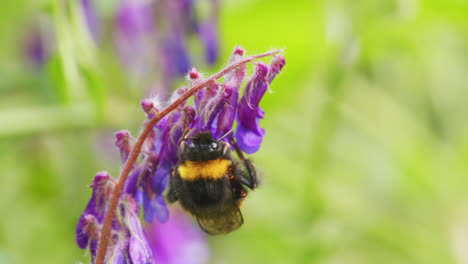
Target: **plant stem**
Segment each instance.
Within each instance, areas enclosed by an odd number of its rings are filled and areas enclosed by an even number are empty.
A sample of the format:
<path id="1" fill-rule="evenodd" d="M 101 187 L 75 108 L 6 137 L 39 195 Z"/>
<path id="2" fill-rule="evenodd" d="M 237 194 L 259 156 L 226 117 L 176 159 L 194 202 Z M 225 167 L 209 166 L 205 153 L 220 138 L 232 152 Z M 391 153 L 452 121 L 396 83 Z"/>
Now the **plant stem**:
<path id="1" fill-rule="evenodd" d="M 179 97 L 177 100 L 160 112 L 148 122 L 146 123 L 133 148 L 123 168 L 117 184 L 113 189 L 110 202 L 105 217 L 101 233 L 95 264 L 104 264 L 104 262 L 110 238 L 112 226 L 112 221 L 115 216 L 115 212 L 126 180 L 141 151 L 142 145 L 153 128 L 161 119 L 174 110 L 185 101 L 196 93 L 196 92 L 214 82 L 223 76 L 228 72 L 241 65 L 260 58 L 274 55 L 280 52 L 279 50 L 272 51 L 249 57 L 236 61 L 226 67 L 222 70 L 208 78 L 196 84 L 189 90 Z"/>

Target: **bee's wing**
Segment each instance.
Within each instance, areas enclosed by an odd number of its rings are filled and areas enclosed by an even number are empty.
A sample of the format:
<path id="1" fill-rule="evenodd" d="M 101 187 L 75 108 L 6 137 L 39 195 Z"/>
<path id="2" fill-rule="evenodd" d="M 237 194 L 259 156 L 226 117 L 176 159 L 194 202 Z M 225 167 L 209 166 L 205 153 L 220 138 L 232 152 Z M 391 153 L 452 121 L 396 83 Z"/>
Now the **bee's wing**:
<path id="1" fill-rule="evenodd" d="M 235 230 L 240 227 L 243 223 L 243 218 L 242 214 L 240 210 L 237 206 L 234 206 L 233 209 L 227 212 L 211 217 L 198 216 L 196 217 L 200 227 L 207 233 L 211 235 L 227 234 Z"/>

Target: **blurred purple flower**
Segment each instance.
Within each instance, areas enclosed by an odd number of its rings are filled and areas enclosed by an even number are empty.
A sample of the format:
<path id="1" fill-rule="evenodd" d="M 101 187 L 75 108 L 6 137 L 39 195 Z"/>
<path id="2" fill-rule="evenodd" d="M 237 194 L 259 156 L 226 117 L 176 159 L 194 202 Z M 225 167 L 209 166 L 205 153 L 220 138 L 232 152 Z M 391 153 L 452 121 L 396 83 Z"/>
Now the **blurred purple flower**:
<path id="1" fill-rule="evenodd" d="M 161 65 L 162 77 L 164 80 L 165 85 L 168 91 L 172 86 L 173 81 L 182 76 L 187 72 L 190 67 L 190 59 L 183 36 L 176 30 L 172 30 L 172 35 L 167 37 L 163 40 L 161 52 L 160 54 L 161 58 Z"/>
<path id="2" fill-rule="evenodd" d="M 208 5 L 209 11 L 207 16 L 200 19 L 195 6 L 199 2 L 192 0 L 164 0 L 160 1 L 150 0 L 121 0 L 116 19 L 116 26 L 115 43 L 121 62 L 130 74 L 139 78 L 147 78 L 159 74 L 160 78 L 159 83 L 153 87 L 165 98 L 171 89 L 175 80 L 183 76 L 190 69 L 192 58 L 188 45 L 195 36 L 201 44 L 205 52 L 205 59 L 208 64 L 213 64 L 217 61 L 219 52 L 218 22 L 219 16 L 219 0 L 211 0 Z"/>
<path id="3" fill-rule="evenodd" d="M 207 263 L 210 257 L 210 250 L 204 234 L 187 216 L 185 212 L 178 208 L 171 208 L 169 221 L 163 224 L 156 221 L 145 227 L 145 230 L 148 235 L 148 241 L 154 256 L 154 258 L 158 264 L 198 264 Z"/>
<path id="4" fill-rule="evenodd" d="M 51 31 L 44 27 L 42 27 L 40 23 L 39 23 L 31 27 L 31 28 L 26 36 L 24 50 L 27 61 L 33 66 L 38 68 L 42 68 L 50 57 L 53 47 L 53 35 Z"/>
<path id="5" fill-rule="evenodd" d="M 210 10 L 207 18 L 203 22 L 200 26 L 198 32 L 200 39 L 204 45 L 205 51 L 205 58 L 208 64 L 212 65 L 217 62 L 219 51 L 219 38 L 218 31 L 219 25 L 218 21 L 219 19 L 219 0 L 211 0 Z"/>
<path id="6" fill-rule="evenodd" d="M 179 4 L 179 8 L 181 11 L 183 19 L 184 18 L 188 31 L 197 32 L 199 31 L 199 24 L 198 19 L 195 12 L 195 5 L 196 0 L 180 0 L 178 4 Z"/>
<path id="7" fill-rule="evenodd" d="M 211 22 L 207 22 L 202 25 L 200 32 L 200 37 L 204 44 L 205 48 L 205 56 L 207 63 L 212 64 L 216 63 L 218 58 L 219 43 L 217 29 L 218 31 L 218 29 L 217 25 Z"/>
<path id="8" fill-rule="evenodd" d="M 101 22 L 94 4 L 94 0 L 80 0 L 84 16 L 87 26 L 88 29 L 94 41 L 99 42 L 101 33 Z"/>
<path id="9" fill-rule="evenodd" d="M 153 69 L 157 58 L 155 40 L 155 16 L 153 11 L 154 3 L 150 0 L 122 0 L 117 11 L 116 23 L 115 42 L 118 54 L 123 64 L 129 72 L 135 75 L 142 75 L 150 73 Z"/>

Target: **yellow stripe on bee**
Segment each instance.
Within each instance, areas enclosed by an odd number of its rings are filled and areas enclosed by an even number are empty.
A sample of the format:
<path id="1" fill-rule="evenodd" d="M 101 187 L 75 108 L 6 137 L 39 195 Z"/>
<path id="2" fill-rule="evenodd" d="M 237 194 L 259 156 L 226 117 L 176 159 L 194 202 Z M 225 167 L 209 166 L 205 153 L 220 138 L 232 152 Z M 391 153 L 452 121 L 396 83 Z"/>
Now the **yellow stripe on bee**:
<path id="1" fill-rule="evenodd" d="M 231 160 L 225 159 L 215 159 L 217 160 L 212 160 L 200 162 L 187 161 L 183 164 L 178 166 L 178 170 L 180 177 L 184 180 L 211 179 L 219 179 L 225 176 L 228 169 L 231 165 Z"/>

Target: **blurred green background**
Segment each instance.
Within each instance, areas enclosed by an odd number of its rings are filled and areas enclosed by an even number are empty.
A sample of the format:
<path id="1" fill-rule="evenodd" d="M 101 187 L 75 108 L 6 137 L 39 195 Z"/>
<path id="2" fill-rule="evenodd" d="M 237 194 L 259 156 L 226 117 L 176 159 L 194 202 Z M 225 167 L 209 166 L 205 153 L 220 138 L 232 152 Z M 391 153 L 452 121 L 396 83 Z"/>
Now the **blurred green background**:
<path id="1" fill-rule="evenodd" d="M 414 263 L 419 264 L 468 263 L 468 50 L 468 2 L 463 0 L 358 0 L 328 1 L 230 0 L 221 4 L 221 58 L 217 66 L 224 65 L 235 45 L 241 45 L 251 54 L 284 47 L 287 65 L 272 85 L 273 93 L 266 95 L 262 102 L 267 117 L 261 123 L 267 132 L 262 149 L 252 157 L 262 174 L 262 187 L 252 193 L 243 210 L 245 223 L 241 229 L 227 236 L 210 238 L 214 263 Z M 114 132 L 123 128 L 130 129 L 135 136 L 145 118 L 139 107 L 139 101 L 145 96 L 144 89 L 125 78 L 110 42 L 97 47 L 91 43 L 75 13 L 60 10 L 59 1 L 46 0 L 40 1 L 3 1 L 0 16 L 0 263 L 66 263 L 89 262 L 89 258 L 74 242 L 75 225 L 90 195 L 89 185 L 96 171 L 107 170 L 116 177 L 120 169 L 118 152 L 113 146 Z M 34 18 L 43 14 L 52 18 L 50 26 L 59 32 L 56 41 L 60 53 L 40 71 L 25 64 L 23 43 Z M 96 0 L 104 17 L 112 14 L 115 3 L 110 0 Z M 206 75 L 219 68 L 201 66 Z"/>

